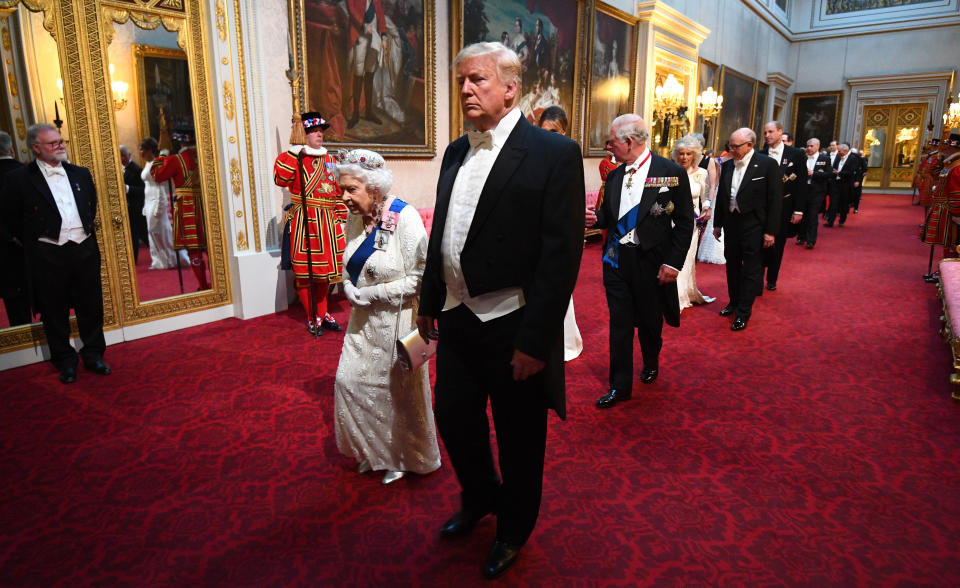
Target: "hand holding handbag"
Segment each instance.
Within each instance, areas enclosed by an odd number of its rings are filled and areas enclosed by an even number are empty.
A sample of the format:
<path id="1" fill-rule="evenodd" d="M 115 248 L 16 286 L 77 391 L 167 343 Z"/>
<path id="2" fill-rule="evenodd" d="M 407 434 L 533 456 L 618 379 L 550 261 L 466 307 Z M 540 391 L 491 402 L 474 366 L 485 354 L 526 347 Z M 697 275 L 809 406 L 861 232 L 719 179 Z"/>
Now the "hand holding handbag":
<path id="1" fill-rule="evenodd" d="M 432 339 L 425 341 L 420 334 L 418 329 L 414 329 L 413 331 L 402 337 L 397 340 L 397 349 L 398 361 L 403 368 L 409 371 L 416 370 L 431 357 L 435 354 L 437 347 L 437 341 Z"/>

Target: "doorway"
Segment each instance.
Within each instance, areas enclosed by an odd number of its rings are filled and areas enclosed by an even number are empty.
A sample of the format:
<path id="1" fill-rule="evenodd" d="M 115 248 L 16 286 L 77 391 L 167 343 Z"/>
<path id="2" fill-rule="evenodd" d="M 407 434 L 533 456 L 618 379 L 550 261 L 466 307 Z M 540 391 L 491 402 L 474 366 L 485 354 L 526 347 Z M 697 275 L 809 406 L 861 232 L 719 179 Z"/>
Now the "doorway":
<path id="1" fill-rule="evenodd" d="M 878 105 L 865 106 L 863 118 L 864 122 L 864 130 L 860 143 L 863 148 L 863 155 L 867 162 L 867 172 L 862 185 L 867 189 L 911 189 L 914 176 L 917 170 L 927 104 Z"/>

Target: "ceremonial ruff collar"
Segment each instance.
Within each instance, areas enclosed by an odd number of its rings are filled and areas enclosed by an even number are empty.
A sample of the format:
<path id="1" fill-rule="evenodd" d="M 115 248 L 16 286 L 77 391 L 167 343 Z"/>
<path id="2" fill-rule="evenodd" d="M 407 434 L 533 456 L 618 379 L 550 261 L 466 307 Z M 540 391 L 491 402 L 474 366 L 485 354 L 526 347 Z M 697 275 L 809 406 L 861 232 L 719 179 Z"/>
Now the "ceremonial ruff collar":
<path id="1" fill-rule="evenodd" d="M 317 157 L 321 157 L 327 154 L 326 148 L 321 146 L 320 148 L 313 148 L 307 145 L 293 145 L 290 149 L 291 153 L 298 154 L 302 149 L 306 155 Z"/>

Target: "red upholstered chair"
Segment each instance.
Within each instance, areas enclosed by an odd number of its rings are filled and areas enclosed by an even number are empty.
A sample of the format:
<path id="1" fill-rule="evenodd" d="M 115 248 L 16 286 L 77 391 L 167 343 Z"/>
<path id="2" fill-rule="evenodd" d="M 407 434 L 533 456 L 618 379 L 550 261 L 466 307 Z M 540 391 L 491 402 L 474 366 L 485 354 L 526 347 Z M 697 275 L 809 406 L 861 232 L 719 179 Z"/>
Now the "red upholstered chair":
<path id="1" fill-rule="evenodd" d="M 946 342 L 950 345 L 953 357 L 953 368 L 954 372 L 950 377 L 950 382 L 953 387 L 953 398 L 960 401 L 960 258 L 949 258 L 941 261 L 939 265 L 940 277 L 938 285 L 939 293 L 943 305 L 942 326 L 940 333 Z"/>
<path id="2" fill-rule="evenodd" d="M 428 238 L 429 238 L 432 226 L 434 210 L 434 208 L 428 208 L 418 209 L 418 211 L 425 227 L 427 234 Z"/>

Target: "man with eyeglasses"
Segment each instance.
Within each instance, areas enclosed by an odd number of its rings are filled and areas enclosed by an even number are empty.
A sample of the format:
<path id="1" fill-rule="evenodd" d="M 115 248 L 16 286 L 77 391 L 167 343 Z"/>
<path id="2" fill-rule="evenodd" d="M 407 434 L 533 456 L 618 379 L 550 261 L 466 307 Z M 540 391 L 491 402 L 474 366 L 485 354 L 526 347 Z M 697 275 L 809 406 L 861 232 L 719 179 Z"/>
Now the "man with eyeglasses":
<path id="1" fill-rule="evenodd" d="M 34 302 L 41 315 L 52 362 L 58 369 L 61 382 L 70 383 L 77 379 L 78 354 L 70 344 L 69 310 L 75 308 L 81 346 L 79 356 L 87 370 L 102 375 L 110 375 L 111 369 L 102 361 L 105 348 L 101 283 L 101 261 L 94 226 L 97 209 L 97 192 L 90 173 L 86 168 L 68 164 L 65 144 L 58 130 L 51 125 L 37 124 L 27 130 L 26 140 L 35 157 L 33 163 L 8 173 L 0 200 L 3 204 L 2 221 L 23 245 L 31 277 Z"/>
<path id="2" fill-rule="evenodd" d="M 763 284 L 763 250 L 774 245 L 776 233 L 780 230 L 782 199 L 782 175 L 777 160 L 753 150 L 757 135 L 750 128 L 742 128 L 732 133 L 729 143 L 730 159 L 723 162 L 714 211 L 714 236 L 719 240 L 722 229 L 726 232 L 725 249 L 729 304 L 719 312 L 721 316 L 736 316 L 731 329 L 737 331 L 745 329 L 751 316 L 753 303 Z"/>

